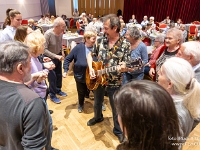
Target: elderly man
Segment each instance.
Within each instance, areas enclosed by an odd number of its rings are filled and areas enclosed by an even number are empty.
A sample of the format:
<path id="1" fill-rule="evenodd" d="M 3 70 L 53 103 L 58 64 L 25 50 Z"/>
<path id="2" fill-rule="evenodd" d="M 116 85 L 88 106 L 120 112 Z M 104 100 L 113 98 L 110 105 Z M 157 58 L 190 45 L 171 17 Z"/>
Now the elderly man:
<path id="1" fill-rule="evenodd" d="M 196 41 L 192 41 L 190 42 L 186 42 L 181 45 L 181 47 L 176 56 L 180 57 L 188 61 L 192 66 L 195 73 L 196 79 L 197 79 L 199 83 L 200 81 L 200 43 Z"/>
<path id="2" fill-rule="evenodd" d="M 31 57 L 29 53 L 29 47 L 19 42 L 14 42 L 10 41 L 9 43 L 4 43 L 0 44 L 0 121 L 1 119 L 0 128 L 0 149 L 3 150 L 25 150 L 23 149 L 29 150 L 33 149 L 36 150 L 49 149 L 45 146 L 50 145 L 48 139 L 50 138 L 49 131 L 49 118 L 48 111 L 44 102 L 37 94 L 26 86 L 25 83 L 31 79 L 31 73 L 30 75 L 31 67 Z M 38 76 L 33 79 L 37 80 Z"/>
<path id="3" fill-rule="evenodd" d="M 148 22 L 149 24 L 148 17 L 146 16 L 144 16 L 142 23 L 141 21 L 141 26 L 146 26 L 147 24 Z"/>
<path id="4" fill-rule="evenodd" d="M 121 26 L 119 18 L 116 16 L 111 14 L 104 17 L 104 25 L 103 23 L 105 37 L 98 39 L 96 45 L 93 50 L 89 53 L 87 58 L 90 75 L 90 79 L 96 78 L 95 71 L 92 67 L 92 56 L 97 57 L 98 61 L 103 61 L 104 66 L 108 67 L 117 66 L 121 61 L 125 61 L 125 62 L 130 59 L 129 53 L 130 43 L 126 41 L 125 37 L 120 37 L 120 26 Z M 117 118 L 116 108 L 115 108 L 113 99 L 113 95 L 116 90 L 118 90 L 121 85 L 121 73 L 115 70 L 116 71 L 111 73 L 107 72 L 108 76 L 106 80 L 107 80 L 107 91 L 109 98 L 112 111 L 114 126 L 113 131 L 114 133 L 118 138 L 121 143 L 124 139 L 122 131 L 120 128 Z M 95 90 L 94 91 L 94 118 L 90 119 L 87 123 L 88 127 L 94 125 L 99 122 L 101 122 L 104 120 L 102 112 L 102 104 L 104 99 L 104 95 L 105 91 L 104 92 L 105 85 L 99 85 L 97 89 Z"/>
<path id="5" fill-rule="evenodd" d="M 62 62 L 61 62 L 64 58 L 62 55 L 62 39 L 63 33 L 66 28 L 66 25 L 64 21 L 61 17 L 59 17 L 54 20 L 53 29 L 50 29 L 46 31 L 44 35 L 46 40 L 45 46 L 44 55 L 51 57 L 53 62 L 55 65 L 56 66 L 55 69 L 49 71 L 48 77 L 49 87 L 49 92 L 50 98 L 53 102 L 58 104 L 62 102 L 59 100 L 61 99 L 57 98 L 56 94 L 62 96 L 67 96 L 67 94 L 66 93 L 61 91 L 62 85 Z"/>

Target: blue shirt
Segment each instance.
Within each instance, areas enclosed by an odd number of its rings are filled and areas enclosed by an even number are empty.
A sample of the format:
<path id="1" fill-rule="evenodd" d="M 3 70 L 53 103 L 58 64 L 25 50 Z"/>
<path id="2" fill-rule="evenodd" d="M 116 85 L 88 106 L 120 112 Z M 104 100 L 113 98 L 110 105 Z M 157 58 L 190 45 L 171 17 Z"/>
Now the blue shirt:
<path id="1" fill-rule="evenodd" d="M 147 49 L 146 45 L 142 42 L 140 42 L 140 43 L 135 49 L 131 51 L 131 59 L 133 60 L 137 58 L 141 58 L 143 62 L 143 64 L 146 64 L 148 61 L 148 56 Z M 141 68 L 141 69 L 133 71 L 131 74 L 137 74 L 143 72 L 144 72 L 144 67 Z"/>
<path id="2" fill-rule="evenodd" d="M 14 37 L 16 32 L 16 28 L 10 26 L 6 26 L 6 28 L 1 32 L 0 33 L 0 43 L 4 42 L 5 41 L 14 40 Z"/>

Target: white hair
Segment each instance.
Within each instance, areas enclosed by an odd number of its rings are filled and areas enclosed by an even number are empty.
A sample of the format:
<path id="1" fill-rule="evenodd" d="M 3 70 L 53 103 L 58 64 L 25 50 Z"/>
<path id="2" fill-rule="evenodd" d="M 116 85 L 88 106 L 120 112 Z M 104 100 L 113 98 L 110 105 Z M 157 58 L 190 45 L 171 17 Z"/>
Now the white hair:
<path id="1" fill-rule="evenodd" d="M 195 76 L 193 69 L 189 62 L 181 58 L 176 57 L 172 57 L 172 58 L 167 59 L 163 65 L 162 66 L 163 69 L 167 78 L 171 81 L 173 88 L 173 92 L 177 95 L 179 95 L 183 97 L 183 101 L 185 106 L 189 111 L 193 118 L 195 118 L 195 119 L 200 117 L 200 85 L 194 76 Z"/>
<path id="2" fill-rule="evenodd" d="M 167 35 L 169 33 L 173 33 L 173 37 L 177 40 L 180 40 L 179 44 L 182 44 L 184 40 L 182 39 L 184 39 L 183 36 L 183 32 L 180 30 L 176 28 L 171 28 L 167 31 Z"/>
<path id="3" fill-rule="evenodd" d="M 61 22 L 65 22 L 64 21 L 61 17 L 58 17 L 54 20 L 53 27 L 59 26 Z"/>
<path id="4" fill-rule="evenodd" d="M 152 16 L 148 19 L 150 19 L 154 20 L 154 17 Z"/>
<path id="5" fill-rule="evenodd" d="M 183 52 L 185 55 L 190 56 L 188 55 L 193 55 L 194 59 L 194 62 L 195 60 L 198 64 L 200 61 L 200 43 L 196 41 L 189 41 L 191 42 L 186 42 L 181 45 L 185 47 L 185 48 Z"/>

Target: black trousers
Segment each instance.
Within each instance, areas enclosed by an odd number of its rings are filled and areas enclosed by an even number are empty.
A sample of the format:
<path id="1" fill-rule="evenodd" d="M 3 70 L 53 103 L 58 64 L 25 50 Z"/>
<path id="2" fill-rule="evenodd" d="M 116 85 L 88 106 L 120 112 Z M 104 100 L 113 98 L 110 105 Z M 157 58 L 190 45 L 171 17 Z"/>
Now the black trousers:
<path id="1" fill-rule="evenodd" d="M 79 105 L 82 106 L 84 105 L 84 100 L 86 95 L 89 95 L 89 91 L 90 92 L 87 88 L 86 83 L 81 83 L 83 82 L 76 81 L 76 84 L 78 96 Z"/>
<path id="2" fill-rule="evenodd" d="M 52 59 L 52 61 L 55 65 L 56 67 L 52 70 L 50 70 L 48 75 L 49 89 L 50 96 L 54 95 L 60 91 L 62 86 L 62 62 L 60 60 L 56 59 Z"/>

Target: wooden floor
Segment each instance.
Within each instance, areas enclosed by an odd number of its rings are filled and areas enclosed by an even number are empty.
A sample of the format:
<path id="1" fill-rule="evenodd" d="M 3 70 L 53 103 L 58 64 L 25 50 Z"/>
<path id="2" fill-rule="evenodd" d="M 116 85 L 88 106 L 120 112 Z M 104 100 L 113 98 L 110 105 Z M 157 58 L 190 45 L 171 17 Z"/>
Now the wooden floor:
<path id="1" fill-rule="evenodd" d="M 104 101 L 106 107 L 106 111 L 103 111 L 104 121 L 93 126 L 87 126 L 87 121 L 94 116 L 93 111 L 93 100 L 85 99 L 85 105 L 83 113 L 78 113 L 77 108 L 77 95 L 75 83 L 73 76 L 67 76 L 67 78 L 63 78 L 63 86 L 62 90 L 68 93 L 68 97 L 59 97 L 61 100 L 61 104 L 56 104 L 49 100 L 47 100 L 49 108 L 55 112 L 52 115 L 54 128 L 52 140 L 52 146 L 61 150 L 114 150 L 119 143 L 117 138 L 112 132 L 113 124 L 111 110 L 107 96 Z M 183 147 L 183 150 L 200 150 L 200 125 L 198 125 L 191 133 L 188 139 Z"/>
<path id="2" fill-rule="evenodd" d="M 104 121 L 93 126 L 87 126 L 87 121 L 94 116 L 93 109 L 93 100 L 85 99 L 84 112 L 82 113 L 78 113 L 77 108 L 77 95 L 75 83 L 73 76 L 67 76 L 67 78 L 63 78 L 63 85 L 62 90 L 68 93 L 68 97 L 59 97 L 61 100 L 61 104 L 56 104 L 52 102 L 49 98 L 47 101 L 49 108 L 55 112 L 52 114 L 53 124 L 55 129 L 53 132 L 52 142 L 52 146 L 61 150 L 114 150 L 119 143 L 117 138 L 112 132 L 113 124 L 111 110 L 107 96 L 104 102 L 106 107 L 106 111 L 103 111 Z"/>

